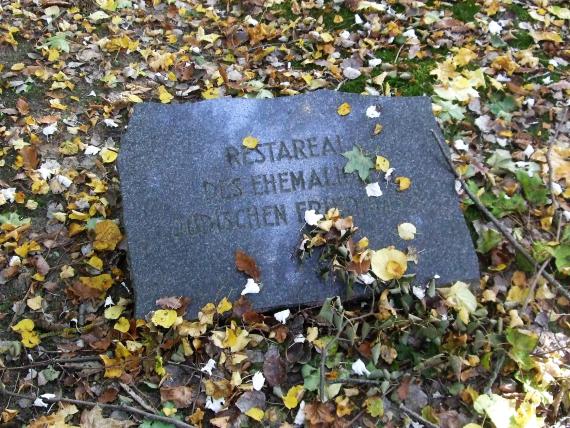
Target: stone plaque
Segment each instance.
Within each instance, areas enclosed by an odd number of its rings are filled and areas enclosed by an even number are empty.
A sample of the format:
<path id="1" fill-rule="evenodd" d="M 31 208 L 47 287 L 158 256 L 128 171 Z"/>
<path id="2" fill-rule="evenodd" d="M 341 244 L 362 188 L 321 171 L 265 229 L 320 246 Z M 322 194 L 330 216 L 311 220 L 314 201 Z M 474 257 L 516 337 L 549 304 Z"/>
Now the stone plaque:
<path id="1" fill-rule="evenodd" d="M 271 99 L 222 99 L 175 105 L 147 103 L 137 105 L 121 146 L 119 163 L 130 268 L 136 299 L 136 314 L 140 317 L 154 309 L 157 298 L 183 295 L 192 298 L 188 314 L 194 317 L 203 305 L 227 297 L 232 300 L 240 296 L 247 278 L 235 269 L 234 254 L 239 248 L 255 258 L 261 271 L 262 288 L 259 294 L 248 295 L 256 308 L 266 309 L 322 302 L 327 296 L 344 295 L 345 285 L 340 281 L 321 281 L 315 259 L 299 263 L 295 254 L 301 239 L 305 211 L 313 209 L 320 213 L 337 206 L 343 215 L 352 215 L 362 237 L 368 236 L 372 250 L 392 245 L 404 251 L 411 244 L 420 253 L 417 265 L 410 262 L 407 273 L 416 273 L 415 283 L 425 285 L 437 274 L 442 285 L 458 280 L 473 282 L 479 279 L 478 262 L 454 187 L 454 178 L 431 132 L 440 132 L 432 113 L 430 99 L 426 97 L 374 97 L 328 91 L 319 91 L 303 95 Z M 401 192 L 396 184 L 373 171 L 370 181 L 379 181 L 383 196 L 368 197 L 363 183 L 356 173 L 348 174 L 343 171 L 347 159 L 341 155 L 356 145 L 371 155 L 383 155 L 395 170 L 391 177 L 407 176 L 413 182 L 408 190 Z M 408 221 L 418 228 L 414 241 L 404 241 L 398 236 L 397 226 Z M 244 147 L 241 140 L 250 135 L 260 140 L 254 151 Z M 350 104 L 351 112 L 345 116 L 337 114 L 337 107 L 346 102 Z M 369 118 L 365 110 L 376 104 L 380 117 Z M 372 131 L 378 122 L 384 127 L 378 136 Z M 361 295 L 365 291 L 356 286 L 354 292 Z"/>

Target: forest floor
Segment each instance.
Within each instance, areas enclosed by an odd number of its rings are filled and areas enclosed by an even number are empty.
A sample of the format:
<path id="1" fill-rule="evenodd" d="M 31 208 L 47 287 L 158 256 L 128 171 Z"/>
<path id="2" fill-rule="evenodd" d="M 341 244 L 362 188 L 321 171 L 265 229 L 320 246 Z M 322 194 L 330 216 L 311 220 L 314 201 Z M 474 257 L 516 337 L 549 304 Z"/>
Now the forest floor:
<path id="1" fill-rule="evenodd" d="M 570 303 L 567 284 L 570 271 L 570 128 L 568 124 L 570 12 L 565 1 L 545 0 L 378 1 L 250 0 L 242 1 L 0 0 L 0 385 L 1 421 L 5 426 L 56 427 L 285 426 L 488 427 L 507 428 L 570 425 Z M 430 95 L 456 170 L 471 195 L 459 186 L 463 210 L 477 250 L 482 274 L 478 290 L 458 283 L 444 289 L 410 287 L 395 274 L 367 304 L 345 305 L 337 299 L 327 300 L 322 307 L 261 314 L 251 308 L 246 295 L 233 303 L 226 299 L 205 306 L 197 320 L 183 320 L 185 300 L 166 295 L 149 319 L 135 320 L 133 314 L 116 163 L 121 137 L 134 104 L 144 101 L 175 103 L 230 96 L 258 98 L 294 95 L 321 88 L 386 96 Z M 247 273 L 255 272 L 255 253 L 236 262 Z M 318 226 L 306 235 L 336 249 L 341 243 L 321 237 Z"/>

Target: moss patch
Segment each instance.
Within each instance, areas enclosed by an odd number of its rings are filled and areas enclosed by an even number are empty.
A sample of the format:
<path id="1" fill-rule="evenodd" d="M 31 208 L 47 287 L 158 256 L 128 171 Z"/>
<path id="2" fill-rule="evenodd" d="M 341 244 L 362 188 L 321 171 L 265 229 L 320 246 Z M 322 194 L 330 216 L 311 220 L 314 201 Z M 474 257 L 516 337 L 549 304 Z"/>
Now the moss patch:
<path id="1" fill-rule="evenodd" d="M 474 0 L 467 0 L 463 1 L 459 1 L 452 6 L 452 13 L 455 18 L 460 20 L 464 22 L 469 22 L 474 20 L 474 16 L 480 11 L 480 8 Z"/>

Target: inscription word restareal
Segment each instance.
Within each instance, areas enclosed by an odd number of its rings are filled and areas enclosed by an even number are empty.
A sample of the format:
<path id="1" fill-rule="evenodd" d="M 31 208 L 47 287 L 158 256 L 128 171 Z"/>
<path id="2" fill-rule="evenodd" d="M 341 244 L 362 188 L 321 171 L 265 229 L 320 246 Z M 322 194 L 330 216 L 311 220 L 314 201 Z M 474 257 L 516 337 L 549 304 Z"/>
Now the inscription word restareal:
<path id="1" fill-rule="evenodd" d="M 255 258 L 261 270 L 261 293 L 249 296 L 255 308 L 266 309 L 321 302 L 327 297 L 344 294 L 345 286 L 339 282 L 320 280 L 315 258 L 301 264 L 294 255 L 301 239 L 305 211 L 312 209 L 321 213 L 332 207 L 338 207 L 344 215 L 352 215 L 363 236 L 367 236 L 373 249 L 393 245 L 402 250 L 411 245 L 419 255 L 418 263 L 409 267 L 418 285 L 424 285 L 438 274 L 442 285 L 458 280 L 475 281 L 479 278 L 477 258 L 454 191 L 454 179 L 430 131 L 437 128 L 428 97 L 400 98 L 371 97 L 320 90 L 311 94 L 267 100 L 241 99 L 220 99 L 180 105 L 141 104 L 136 107 L 121 147 L 119 163 L 131 277 L 135 291 L 137 316 L 143 316 L 155 307 L 155 301 L 163 296 L 184 295 L 192 299 L 188 314 L 193 317 L 205 303 L 239 297 L 247 278 L 234 267 L 235 250 L 242 249 Z M 380 181 L 382 197 L 367 197 L 364 184 L 356 174 L 345 174 L 343 153 L 352 149 L 356 144 L 368 153 L 388 157 L 395 174 L 410 177 L 413 185 L 406 192 L 399 192 L 395 183 L 373 174 L 372 181 Z M 402 241 L 397 234 L 397 225 L 404 222 L 412 222 L 419 229 L 414 241 Z M 244 148 L 241 141 L 250 134 L 260 141 L 255 149 Z M 353 109 L 348 116 L 340 117 L 335 110 L 346 101 Z M 364 112 L 373 104 L 382 113 L 378 119 L 369 119 Z M 373 135 L 375 123 L 383 124 L 382 134 Z M 355 297 L 365 295 L 364 287 L 355 287 Z"/>
<path id="2" fill-rule="evenodd" d="M 225 148 L 224 159 L 219 161 L 231 169 L 249 165 L 280 162 L 289 165 L 289 169 L 281 169 L 274 172 L 244 176 L 232 176 L 215 182 L 207 178 L 202 181 L 201 192 L 204 200 L 218 199 L 232 201 L 272 195 L 338 188 L 350 184 L 357 185 L 355 175 L 344 173 L 342 165 L 326 166 L 302 169 L 302 161 L 306 159 L 333 156 L 337 157 L 350 148 L 347 144 L 343 144 L 339 135 L 332 137 L 312 137 L 260 144 L 254 149 L 244 148 L 239 139 L 230 146 Z M 348 196 L 318 200 L 297 199 L 290 208 L 283 204 L 248 204 L 238 208 L 225 207 L 213 212 L 202 212 L 192 211 L 187 218 L 179 219 L 176 237 L 194 236 L 206 233 L 216 233 L 239 229 L 256 229 L 266 227 L 278 227 L 292 222 L 303 223 L 305 211 L 312 209 L 320 213 L 330 207 L 346 208 L 351 207 L 357 209 L 359 198 Z M 290 165 L 299 166 L 299 169 L 292 169 Z"/>

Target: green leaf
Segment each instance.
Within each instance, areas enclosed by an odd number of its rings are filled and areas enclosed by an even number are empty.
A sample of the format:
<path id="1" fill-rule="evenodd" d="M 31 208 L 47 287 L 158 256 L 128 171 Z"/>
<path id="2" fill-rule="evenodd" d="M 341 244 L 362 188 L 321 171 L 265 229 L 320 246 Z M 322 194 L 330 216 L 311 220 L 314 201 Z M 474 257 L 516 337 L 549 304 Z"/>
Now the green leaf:
<path id="1" fill-rule="evenodd" d="M 51 366 L 47 366 L 49 367 L 39 372 L 47 382 L 56 380 L 59 376 L 61 372 L 56 370 Z"/>
<path id="2" fill-rule="evenodd" d="M 516 329 L 514 328 L 508 328 L 506 334 L 506 339 L 512 347 L 509 354 L 512 359 L 516 362 L 522 370 L 530 370 L 534 367 L 534 363 L 530 355 L 538 343 L 538 336 L 534 333 Z"/>
<path id="3" fill-rule="evenodd" d="M 13 212 L 11 213 L 0 214 L 0 224 L 2 225 L 6 225 L 4 224 L 10 225 L 14 227 L 19 227 L 26 224 L 30 224 L 31 220 L 31 218 L 25 218 L 21 217 L 16 213 Z"/>
<path id="4" fill-rule="evenodd" d="M 474 401 L 474 407 L 477 412 L 481 414 L 486 414 L 492 421 L 496 428 L 513 428 L 512 422 L 515 420 L 516 410 L 514 402 L 495 394 L 489 394 L 491 395 L 482 394 Z"/>
<path id="5" fill-rule="evenodd" d="M 319 388 L 320 382 L 320 370 L 308 364 L 302 365 L 301 371 L 304 380 L 304 384 L 303 386 L 305 390 L 310 391 L 315 391 Z"/>
<path id="6" fill-rule="evenodd" d="M 383 401 L 381 397 L 371 397 L 367 399 L 366 398 L 365 404 L 367 411 L 368 414 L 373 417 L 382 417 L 384 413 L 384 410 Z"/>
<path id="7" fill-rule="evenodd" d="M 486 193 L 480 198 L 484 205 L 489 208 L 494 215 L 501 218 L 514 213 L 522 213 L 526 211 L 527 207 L 524 199 L 520 194 L 516 194 L 510 197 L 503 192 L 501 192 L 498 197 L 490 193 Z"/>
<path id="8" fill-rule="evenodd" d="M 511 153 L 509 151 L 502 149 L 497 149 L 487 160 L 487 164 L 491 167 L 493 172 L 499 172 L 503 170 L 509 171 L 515 173 L 517 169 L 515 164 L 512 159 Z"/>
<path id="9" fill-rule="evenodd" d="M 554 253 L 556 268 L 561 272 L 567 273 L 570 268 L 570 243 L 563 243 L 554 250 Z"/>
<path id="10" fill-rule="evenodd" d="M 524 193 L 525 198 L 531 203 L 535 205 L 544 205 L 548 203 L 548 199 L 549 193 L 547 187 L 543 182 L 537 175 L 529 176 L 526 171 L 519 170 L 516 174 L 517 179 L 521 185 Z"/>
<path id="11" fill-rule="evenodd" d="M 342 154 L 348 161 L 345 166 L 344 171 L 347 173 L 352 173 L 357 171 L 359 176 L 361 180 L 365 181 L 369 176 L 370 170 L 374 168 L 374 163 L 371 158 L 367 157 L 362 151 L 361 149 L 355 146 L 351 151 L 348 151 Z"/>
<path id="12" fill-rule="evenodd" d="M 58 32 L 57 34 L 49 38 L 48 37 L 47 43 L 46 43 L 49 48 L 53 48 L 64 52 L 69 52 L 70 50 L 69 42 L 66 39 L 66 33 L 62 32 Z"/>
<path id="13" fill-rule="evenodd" d="M 507 43 L 503 41 L 501 37 L 500 38 L 497 34 L 493 34 L 490 39 L 492 46 L 496 48 L 499 48 L 507 46 Z"/>
<path id="14" fill-rule="evenodd" d="M 497 95 L 491 96 L 490 111 L 497 116 L 505 118 L 507 120 L 511 120 L 511 114 L 517 107 L 516 100 L 511 96 L 506 96 L 502 99 Z"/>
<path id="15" fill-rule="evenodd" d="M 477 241 L 477 249 L 480 253 L 484 254 L 495 248 L 498 244 L 502 242 L 502 235 L 494 229 L 490 228 L 484 228 L 484 230 L 480 233 L 479 238 Z"/>

